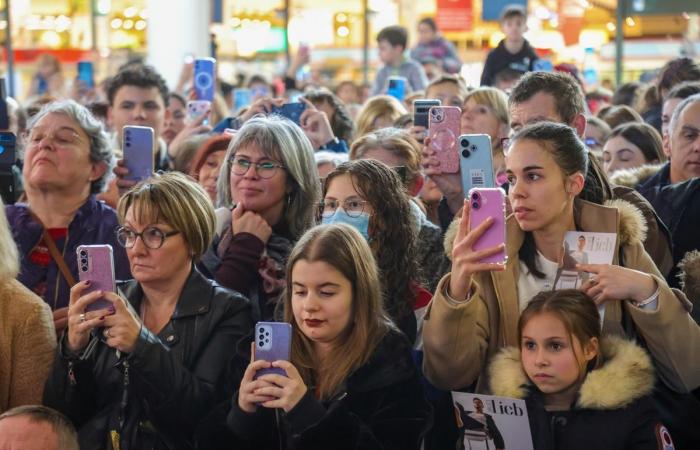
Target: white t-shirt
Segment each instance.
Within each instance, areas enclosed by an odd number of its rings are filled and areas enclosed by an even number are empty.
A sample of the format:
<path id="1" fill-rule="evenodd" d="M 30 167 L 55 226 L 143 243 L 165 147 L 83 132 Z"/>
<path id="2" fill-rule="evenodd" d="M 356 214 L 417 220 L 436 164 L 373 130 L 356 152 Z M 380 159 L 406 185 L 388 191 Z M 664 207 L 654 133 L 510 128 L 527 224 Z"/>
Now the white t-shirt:
<path id="1" fill-rule="evenodd" d="M 517 284 L 519 308 L 521 313 L 529 301 L 539 292 L 552 290 L 558 269 L 558 263 L 548 260 L 537 250 L 535 259 L 539 270 L 546 276 L 542 279 L 530 274 L 528 269 L 523 260 L 519 261 L 520 269 L 519 279 Z"/>

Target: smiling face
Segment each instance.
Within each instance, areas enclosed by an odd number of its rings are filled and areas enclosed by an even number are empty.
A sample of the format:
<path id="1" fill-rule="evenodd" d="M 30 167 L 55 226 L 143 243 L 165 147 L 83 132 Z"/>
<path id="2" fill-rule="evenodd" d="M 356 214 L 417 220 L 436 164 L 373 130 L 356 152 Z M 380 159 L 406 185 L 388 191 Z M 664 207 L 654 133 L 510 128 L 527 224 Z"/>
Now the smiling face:
<path id="1" fill-rule="evenodd" d="M 35 190 L 53 190 L 77 193 L 88 196 L 91 182 L 101 177 L 106 170 L 105 164 L 98 164 L 90 162 L 90 139 L 78 124 L 65 114 L 51 113 L 40 119 L 30 131 L 26 146 L 25 163 L 23 167 L 23 176 L 28 189 L 28 194 Z"/>
<path id="2" fill-rule="evenodd" d="M 351 282 L 339 271 L 324 261 L 318 261 L 310 262 L 301 258 L 295 263 L 291 273 L 292 279 L 292 308 L 295 322 L 300 331 L 315 344 L 317 351 L 323 352 L 323 348 L 328 349 L 333 347 L 351 323 L 352 315 L 353 292 Z"/>
<path id="3" fill-rule="evenodd" d="M 603 151 L 603 163 L 605 172 L 609 176 L 617 170 L 624 169 L 635 168 L 647 163 L 657 162 L 659 161 L 647 161 L 643 153 L 639 147 L 621 136 L 616 136 L 606 141 Z"/>
<path id="4" fill-rule="evenodd" d="M 133 278 L 141 284 L 157 284 L 167 282 L 183 271 L 190 271 L 192 260 L 189 248 L 183 237 L 182 232 L 165 238 L 162 246 L 157 249 L 152 249 L 145 246 L 141 237 L 137 238 L 133 247 L 126 250 Z M 154 220 L 141 223 L 135 213 L 135 207 L 131 206 L 127 211 L 125 216 L 124 225 L 137 233 L 141 233 L 148 228 L 154 227 L 165 233 L 175 230 L 171 225 Z"/>
<path id="5" fill-rule="evenodd" d="M 252 163 L 248 170 L 242 175 L 238 175 L 231 171 L 230 180 L 231 195 L 235 202 L 242 205 L 244 210 L 256 212 L 265 218 L 270 225 L 275 225 L 282 215 L 288 191 L 287 184 L 287 173 L 284 169 L 277 167 L 271 177 L 266 179 L 259 176 L 254 164 L 262 162 L 271 162 L 282 165 L 281 161 L 275 160 L 254 143 L 250 143 L 238 149 L 234 155 L 235 159 L 244 158 Z"/>
<path id="6" fill-rule="evenodd" d="M 564 324 L 557 316 L 547 312 L 543 312 L 532 316 L 523 327 L 521 343 L 521 360 L 524 371 L 529 378 L 545 396 L 555 394 L 564 395 L 573 399 L 576 394 L 581 383 L 585 377 L 587 363 L 597 356 L 597 346 L 593 343 L 588 343 L 584 346 L 575 336 L 568 332 Z"/>
<path id="7" fill-rule="evenodd" d="M 670 131 L 670 177 L 672 183 L 678 183 L 691 178 L 700 177 L 700 100 L 689 105 L 683 110 L 678 119 L 674 129 Z"/>
<path id="8" fill-rule="evenodd" d="M 573 197 L 579 193 L 583 186 L 583 175 L 579 173 L 567 177 L 555 161 L 551 154 L 542 143 L 528 139 L 520 139 L 512 143 L 506 158 L 506 164 L 508 179 L 510 186 L 508 195 L 516 219 L 522 231 L 535 231 L 543 229 L 557 223 L 569 223 L 573 209 Z"/>

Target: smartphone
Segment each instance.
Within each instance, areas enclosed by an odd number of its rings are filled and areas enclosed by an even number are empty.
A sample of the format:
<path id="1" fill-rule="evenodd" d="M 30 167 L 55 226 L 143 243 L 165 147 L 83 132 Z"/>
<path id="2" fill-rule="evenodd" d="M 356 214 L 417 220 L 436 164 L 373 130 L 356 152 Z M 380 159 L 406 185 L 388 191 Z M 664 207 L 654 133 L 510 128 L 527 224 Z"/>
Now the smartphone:
<path id="1" fill-rule="evenodd" d="M 79 276 L 80 281 L 90 281 L 90 285 L 83 291 L 83 296 L 94 291 L 99 291 L 116 292 L 115 275 L 113 257 L 113 250 L 111 245 L 79 245 L 76 250 L 78 260 Z M 91 311 L 109 308 L 111 306 L 111 302 L 105 299 L 99 299 L 86 307 L 85 311 Z"/>
<path id="2" fill-rule="evenodd" d="M 461 108 L 452 106 L 434 106 L 429 109 L 429 127 L 430 146 L 435 151 L 440 162 L 440 170 L 444 173 L 455 173 L 459 172 L 459 158 L 457 144 L 458 137 L 460 134 L 460 124 Z"/>
<path id="3" fill-rule="evenodd" d="M 216 60 L 213 58 L 197 58 L 194 62 L 194 78 L 193 87 L 196 100 L 207 100 L 213 103 L 216 83 Z"/>
<path id="4" fill-rule="evenodd" d="M 16 137 L 13 132 L 5 131 L 0 131 L 0 169 L 4 169 L 8 170 L 16 163 Z"/>
<path id="5" fill-rule="evenodd" d="M 211 102 L 207 100 L 192 100 L 187 102 L 187 120 L 191 123 L 203 114 L 211 110 Z M 209 125 L 210 120 L 210 113 L 201 124 L 205 125 Z"/>
<path id="6" fill-rule="evenodd" d="M 306 103 L 287 103 L 280 106 L 273 106 L 270 114 L 277 114 L 287 118 L 298 125 L 300 125 L 300 117 L 306 108 Z"/>
<path id="7" fill-rule="evenodd" d="M 126 166 L 129 170 L 129 174 L 125 178 L 129 180 L 140 181 L 151 176 L 154 169 L 154 131 L 151 127 L 133 126 L 125 126 L 123 129 L 123 140 L 122 144 L 123 158 Z"/>
<path id="8" fill-rule="evenodd" d="M 92 62 L 88 61 L 79 61 L 77 64 L 77 79 L 83 82 L 84 86 L 88 88 L 94 88 L 94 67 Z"/>
<path id="9" fill-rule="evenodd" d="M 485 134 L 465 134 L 460 136 L 458 140 L 459 146 L 460 168 L 463 192 L 466 196 L 472 188 L 490 188 L 495 187 L 490 136 Z"/>
<path id="10" fill-rule="evenodd" d="M 441 106 L 441 101 L 438 99 L 420 99 L 414 101 L 414 126 L 422 126 L 427 129 L 429 125 L 429 111 L 431 107 L 437 106 Z"/>
<path id="11" fill-rule="evenodd" d="M 238 88 L 233 90 L 234 112 L 238 111 L 242 108 L 250 105 L 252 101 L 252 93 L 250 89 L 246 88 Z"/>
<path id="12" fill-rule="evenodd" d="M 264 360 L 270 362 L 281 360 L 289 361 L 290 357 L 291 347 L 292 329 L 291 324 L 284 322 L 258 322 L 255 327 L 255 360 Z M 271 367 L 272 368 L 258 370 L 255 375 L 255 379 L 266 374 L 270 374 L 287 375 L 283 369 Z"/>
<path id="13" fill-rule="evenodd" d="M 11 132 L 0 132 L 0 195 L 5 205 L 14 204 L 17 199 L 16 192 L 19 171 L 15 170 L 14 166 L 16 162 L 16 136 Z"/>
<path id="14" fill-rule="evenodd" d="M 473 250 L 477 251 L 493 247 L 505 243 L 506 233 L 506 221 L 505 212 L 506 208 L 505 197 L 505 192 L 499 187 L 495 188 L 474 188 L 469 191 L 470 213 L 470 230 L 472 230 L 485 221 L 488 217 L 492 217 L 495 221 L 491 225 L 473 246 Z M 479 260 L 483 263 L 496 263 L 505 264 L 507 260 L 507 254 L 505 248 L 501 252 Z"/>
<path id="15" fill-rule="evenodd" d="M 402 77 L 389 77 L 388 82 L 387 95 L 391 96 L 402 102 L 404 101 L 406 94 L 406 86 L 407 82 L 406 78 Z"/>
<path id="16" fill-rule="evenodd" d="M 7 98 L 6 90 L 5 77 L 0 77 L 0 130 L 9 130 L 10 126 L 10 120 L 8 106 L 6 98 Z"/>

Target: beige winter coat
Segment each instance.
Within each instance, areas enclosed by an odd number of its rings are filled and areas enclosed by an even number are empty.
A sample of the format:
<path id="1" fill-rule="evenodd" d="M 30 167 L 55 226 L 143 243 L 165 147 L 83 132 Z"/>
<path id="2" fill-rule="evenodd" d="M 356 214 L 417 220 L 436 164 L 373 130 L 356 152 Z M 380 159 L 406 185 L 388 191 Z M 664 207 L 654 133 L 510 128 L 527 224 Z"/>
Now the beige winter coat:
<path id="1" fill-rule="evenodd" d="M 486 368 L 493 356 L 503 347 L 517 346 L 517 324 L 519 316 L 517 285 L 519 274 L 518 252 L 524 239 L 524 234 L 513 215 L 507 219 L 507 243 L 508 261 L 505 271 L 480 273 L 473 276 L 472 296 L 469 301 L 457 302 L 448 299 L 445 288 L 449 285 L 450 273 L 442 278 L 426 313 L 423 331 L 424 349 L 424 371 L 429 380 L 438 387 L 448 390 L 464 388 L 478 380 L 477 392 L 486 392 L 488 384 Z M 670 388 L 680 392 L 686 392 L 700 386 L 700 329 L 689 314 L 691 304 L 682 292 L 669 288 L 643 247 L 644 231 L 643 220 L 638 210 L 624 201 L 616 200 L 603 206 L 576 199 L 575 220 L 581 231 L 598 232 L 614 232 L 618 234 L 617 249 L 621 246 L 625 267 L 652 274 L 660 289 L 657 311 L 643 310 L 626 301 L 610 301 L 606 303 L 603 334 L 623 335 L 623 308 L 647 344 L 657 367 L 657 372 Z M 453 236 L 446 238 L 446 252 L 451 253 Z M 615 251 L 613 264 L 618 264 L 619 251 Z"/>

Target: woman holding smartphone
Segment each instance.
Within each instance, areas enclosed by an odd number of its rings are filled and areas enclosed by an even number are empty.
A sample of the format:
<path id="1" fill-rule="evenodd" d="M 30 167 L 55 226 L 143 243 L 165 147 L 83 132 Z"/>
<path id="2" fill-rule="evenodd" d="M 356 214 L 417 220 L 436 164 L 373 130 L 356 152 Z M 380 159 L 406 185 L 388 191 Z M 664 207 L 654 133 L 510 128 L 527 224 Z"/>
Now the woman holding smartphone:
<path id="1" fill-rule="evenodd" d="M 217 238 L 203 260 L 203 265 L 220 284 L 240 292 L 252 301 L 254 321 L 271 319 L 284 285 L 284 263 L 294 244 L 304 232 L 314 224 L 320 188 L 311 143 L 300 128 L 287 119 L 271 116 L 253 118 L 245 123 L 237 132 L 228 148 L 218 181 L 219 204 L 224 207 L 218 210 Z"/>
<path id="2" fill-rule="evenodd" d="M 384 312 L 378 270 L 368 244 L 358 231 L 346 224 L 314 227 L 302 237 L 293 250 L 288 261 L 284 302 L 284 320 L 292 325 L 291 361 L 268 361 L 251 359 L 233 401 L 233 407 L 228 417 L 228 425 L 235 436 L 228 448 L 273 449 L 418 449 L 430 412 L 411 355 L 411 346 Z M 287 375 L 265 374 L 256 379 L 256 371 L 271 367 L 283 368 Z"/>
<path id="3" fill-rule="evenodd" d="M 474 245 L 494 221 L 490 218 L 469 230 L 469 202 L 464 203 L 465 217 L 457 225 L 452 250 L 452 272 L 441 280 L 427 313 L 423 331 L 426 376 L 436 385 L 445 389 L 460 389 L 478 381 L 477 390 L 482 393 L 489 382 L 484 368 L 502 346 L 517 346 L 517 319 L 529 299 L 539 292 L 552 289 L 560 250 L 566 231 L 608 232 L 619 235 L 612 264 L 578 264 L 577 268 L 590 274 L 589 280 L 580 288 L 604 309 L 603 334 L 611 333 L 642 337 L 655 361 L 660 377 L 673 390 L 684 392 L 700 386 L 700 356 L 696 354 L 700 345 L 700 329 L 688 313 L 690 306 L 683 293 L 670 289 L 642 245 L 643 236 L 639 211 L 620 200 L 604 206 L 595 202 L 600 195 L 584 183 L 588 166 L 587 151 L 572 129 L 563 125 L 544 122 L 523 128 L 513 136 L 506 157 L 510 202 L 513 212 L 506 222 L 506 243 L 475 252 Z M 507 264 L 481 263 L 483 259 L 506 248 Z"/>
<path id="4" fill-rule="evenodd" d="M 226 289 L 201 275 L 193 265 L 209 246 L 214 232 L 214 211 L 204 190 L 186 175 L 173 172 L 147 179 L 127 192 L 120 201 L 118 209 L 121 226 L 116 234 L 119 242 L 126 250 L 134 280 L 118 283 L 118 292 L 87 291 L 90 282 L 79 282 L 72 288 L 68 316 L 68 331 L 61 338 L 52 373 L 44 391 L 44 403 L 66 414 L 78 428 L 81 447 L 92 449 L 192 449 L 192 434 L 197 423 L 224 396 L 215 389 L 238 341 L 252 329 L 249 303 L 239 294 Z M 90 305 L 100 299 L 109 301 L 110 307 L 93 310 Z"/>

